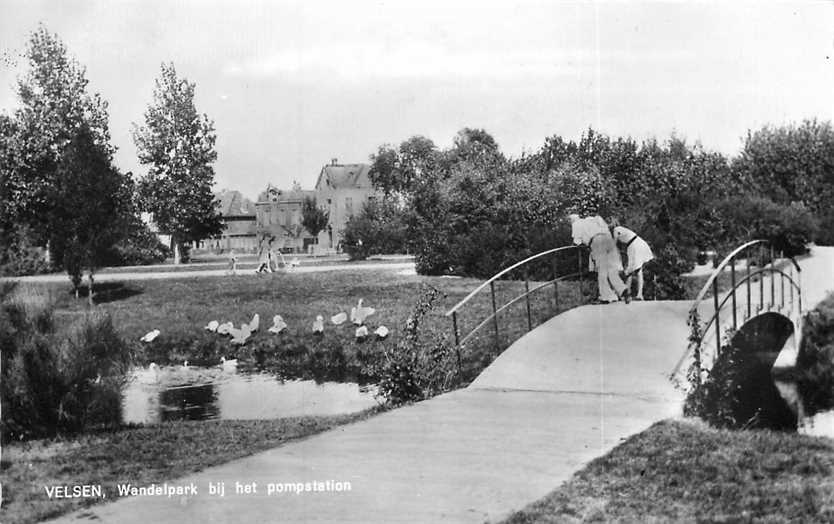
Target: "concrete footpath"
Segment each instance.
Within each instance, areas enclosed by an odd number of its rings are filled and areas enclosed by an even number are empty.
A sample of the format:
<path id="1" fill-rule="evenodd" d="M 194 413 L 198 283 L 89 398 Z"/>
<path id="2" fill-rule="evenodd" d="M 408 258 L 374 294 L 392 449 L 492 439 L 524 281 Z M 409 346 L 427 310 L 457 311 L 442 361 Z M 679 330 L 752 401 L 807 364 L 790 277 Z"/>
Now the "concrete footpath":
<path id="1" fill-rule="evenodd" d="M 684 348 L 686 337 L 685 313 L 689 304 L 666 301 L 580 307 L 558 316 L 516 342 L 470 387 L 212 469 L 174 481 L 178 484 L 196 483 L 199 493 L 196 497 L 131 497 L 67 517 L 61 521 L 92 518 L 105 522 L 399 522 L 477 522 L 500 518 L 549 492 L 589 460 L 606 452 L 628 436 L 680 411 L 680 396 L 664 377 Z M 321 481 L 350 482 L 351 491 L 267 495 L 267 484 Z M 258 494 L 234 495 L 235 482 L 258 484 Z M 210 496 L 209 483 L 225 482 L 226 497 Z"/>
<path id="2" fill-rule="evenodd" d="M 549 493 L 590 460 L 609 451 L 627 437 L 680 412 L 683 394 L 672 386 L 667 377 L 686 347 L 688 331 L 686 320 L 691 302 L 649 302 L 578 307 L 555 317 L 518 340 L 473 382 L 470 387 L 179 479 L 158 479 L 175 485 L 195 483 L 197 496 L 131 497 L 64 517 L 60 523 L 91 519 L 112 523 L 315 522 L 387 523 L 392 522 L 479 522 L 498 520 Z M 807 307 L 811 307 L 834 282 L 834 248 L 821 249 L 803 263 L 803 287 L 808 290 Z M 325 491 L 287 493 L 292 485 L 306 483 Z M 237 484 L 257 486 L 257 493 L 235 494 Z M 209 494 L 209 486 L 225 483 L 225 497 Z M 328 487 L 344 487 L 350 482 L 350 491 L 327 491 Z M 268 493 L 269 485 L 283 492 Z"/>

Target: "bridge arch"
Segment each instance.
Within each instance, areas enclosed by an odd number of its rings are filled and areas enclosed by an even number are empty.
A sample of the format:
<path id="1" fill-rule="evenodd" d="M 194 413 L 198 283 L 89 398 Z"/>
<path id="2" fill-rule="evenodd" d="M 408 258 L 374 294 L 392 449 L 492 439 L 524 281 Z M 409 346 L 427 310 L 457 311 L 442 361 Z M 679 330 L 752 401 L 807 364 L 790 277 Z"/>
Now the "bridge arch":
<path id="1" fill-rule="evenodd" d="M 791 367 L 795 362 L 801 331 L 802 305 L 801 268 L 792 257 L 785 257 L 764 240 L 754 240 L 740 246 L 731 252 L 712 273 L 691 307 L 688 319 L 690 330 L 688 346 L 670 376 L 678 385 L 687 386 L 691 394 L 709 380 L 709 386 L 703 395 L 711 395 L 708 388 L 725 387 L 731 400 L 720 408 L 735 420 L 775 428 L 796 428 L 796 417 L 780 395 L 773 377 L 774 369 Z M 702 396 L 701 401 L 711 401 Z"/>

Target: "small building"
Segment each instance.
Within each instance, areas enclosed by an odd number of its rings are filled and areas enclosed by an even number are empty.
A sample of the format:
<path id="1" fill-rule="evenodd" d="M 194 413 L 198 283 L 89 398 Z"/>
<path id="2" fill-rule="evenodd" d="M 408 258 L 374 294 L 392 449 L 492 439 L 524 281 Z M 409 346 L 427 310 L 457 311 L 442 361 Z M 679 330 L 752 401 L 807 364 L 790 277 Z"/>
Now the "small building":
<path id="1" fill-rule="evenodd" d="M 212 249 L 216 251 L 255 251 L 257 247 L 257 236 L 256 209 L 254 203 L 235 190 L 224 190 L 215 196 L 220 203 L 219 210 L 224 227 L 223 231 L 219 237 L 201 241 L 196 247 Z"/>
<path id="2" fill-rule="evenodd" d="M 302 226 L 302 211 L 305 198 L 315 198 L 315 192 L 310 190 L 303 190 L 296 186 L 290 191 L 278 189 L 270 184 L 265 191 L 260 194 L 255 204 L 256 214 L 256 230 L 259 238 L 274 238 L 273 246 L 277 249 L 295 252 L 306 251 L 308 246 L 315 243 L 315 238 Z"/>
<path id="3" fill-rule="evenodd" d="M 319 206 L 329 211 L 329 223 L 327 228 L 320 236 L 320 243 L 332 248 L 338 247 L 342 239 L 344 229 L 350 217 L 361 212 L 365 202 L 381 197 L 381 193 L 372 184 L 369 176 L 370 166 L 362 163 L 352 164 L 338 164 L 335 158 L 330 164 L 322 167 L 315 188 L 315 195 Z"/>

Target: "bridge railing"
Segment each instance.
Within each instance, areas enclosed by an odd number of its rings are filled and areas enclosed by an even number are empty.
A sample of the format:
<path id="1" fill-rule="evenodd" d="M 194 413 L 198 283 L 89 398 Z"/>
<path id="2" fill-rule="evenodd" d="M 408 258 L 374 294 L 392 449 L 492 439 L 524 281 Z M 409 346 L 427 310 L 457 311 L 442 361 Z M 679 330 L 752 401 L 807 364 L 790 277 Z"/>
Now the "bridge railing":
<path id="1" fill-rule="evenodd" d="M 449 310 L 446 315 L 451 321 L 459 370 L 461 366 L 461 352 L 465 345 L 469 341 L 485 327 L 491 323 L 496 348 L 500 345 L 500 333 L 499 316 L 515 304 L 524 301 L 528 331 L 533 329 L 533 315 L 531 311 L 531 295 L 552 287 L 554 305 L 558 310 L 560 303 L 560 290 L 559 283 L 566 280 L 578 279 L 579 293 L 580 297 L 584 296 L 582 281 L 587 273 L 588 251 L 584 246 L 564 246 L 539 253 L 529 257 L 499 272 L 484 282 Z M 475 318 L 476 325 L 464 333 L 461 332 L 461 315 L 468 306 L 472 306 L 475 299 L 488 291 L 492 312 L 482 318 Z M 496 296 L 496 283 L 502 280 L 524 281 L 524 291 L 499 305 Z M 539 277 L 543 266 L 549 266 L 553 278 L 543 279 L 539 278 L 531 279 L 532 270 L 538 269 Z M 524 278 L 512 278 L 521 272 Z"/>
<path id="2" fill-rule="evenodd" d="M 771 244 L 765 240 L 753 240 L 738 247 L 725 257 L 715 269 L 697 296 L 688 316 L 688 320 L 691 330 L 689 345 L 672 372 L 671 377 L 676 377 L 689 357 L 693 357 L 700 370 L 706 358 L 711 355 L 713 363 L 721 348 L 722 340 L 722 328 L 735 330 L 749 319 L 765 312 L 778 311 L 788 316 L 792 314 L 801 315 L 802 309 L 801 284 L 801 268 L 793 257 L 785 258 L 781 252 L 777 254 Z M 724 279 L 729 275 L 729 288 L 722 297 L 719 280 Z M 705 308 L 709 312 L 704 322 L 700 318 Z M 705 307 L 711 297 L 712 308 Z M 738 266 L 744 267 L 740 272 Z"/>

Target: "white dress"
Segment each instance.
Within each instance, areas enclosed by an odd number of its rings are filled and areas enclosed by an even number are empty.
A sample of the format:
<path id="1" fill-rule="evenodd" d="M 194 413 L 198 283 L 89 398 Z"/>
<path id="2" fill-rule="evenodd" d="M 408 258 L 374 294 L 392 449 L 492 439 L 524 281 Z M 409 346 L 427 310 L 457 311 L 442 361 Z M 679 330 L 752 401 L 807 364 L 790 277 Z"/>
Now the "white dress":
<path id="1" fill-rule="evenodd" d="M 627 250 L 627 254 L 628 262 L 625 270 L 626 274 L 631 274 L 640 269 L 648 262 L 655 258 L 650 247 L 647 242 L 638 236 L 633 231 L 621 226 L 614 227 L 614 236 L 618 242 L 628 245 Z"/>

